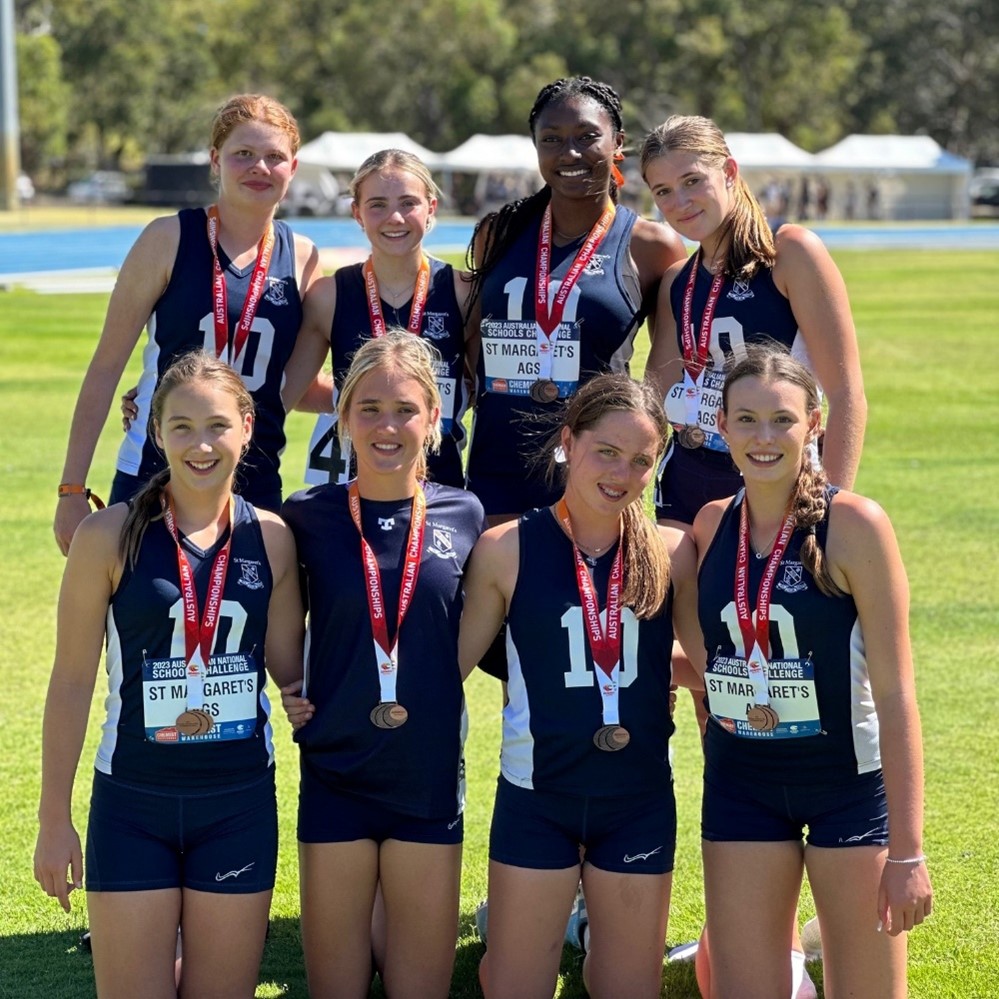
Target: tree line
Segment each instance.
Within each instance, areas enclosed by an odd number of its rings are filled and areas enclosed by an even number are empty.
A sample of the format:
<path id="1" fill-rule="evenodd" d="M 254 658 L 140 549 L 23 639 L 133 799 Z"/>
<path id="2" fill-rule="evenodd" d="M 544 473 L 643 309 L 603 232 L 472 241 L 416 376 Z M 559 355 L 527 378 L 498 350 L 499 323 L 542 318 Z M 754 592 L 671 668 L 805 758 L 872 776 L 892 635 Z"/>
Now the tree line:
<path id="1" fill-rule="evenodd" d="M 776 131 L 814 152 L 851 133 L 926 133 L 949 150 L 982 164 L 999 162 L 999 43 L 992 0 L 715 0 L 575 0 L 568 4 L 547 0 L 306 0 L 277 4 L 264 0 L 15 0 L 23 169 L 54 184 L 88 167 L 137 167 L 146 155 L 204 149 L 212 111 L 233 91 L 265 91 L 286 103 L 298 117 L 305 140 L 327 130 L 403 131 L 436 152 L 452 148 L 474 133 L 526 132 L 528 111 L 540 86 L 560 76 L 586 74 L 611 83 L 624 98 L 627 130 L 634 141 L 671 113 L 705 113 L 729 131 Z"/>

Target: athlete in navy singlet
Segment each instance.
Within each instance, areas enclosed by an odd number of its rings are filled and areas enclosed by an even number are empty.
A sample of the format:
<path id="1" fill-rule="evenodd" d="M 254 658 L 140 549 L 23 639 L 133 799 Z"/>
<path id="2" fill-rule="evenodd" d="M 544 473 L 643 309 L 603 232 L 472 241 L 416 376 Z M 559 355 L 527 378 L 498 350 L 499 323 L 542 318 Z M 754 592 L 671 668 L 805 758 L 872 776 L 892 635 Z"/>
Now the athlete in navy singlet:
<path id="1" fill-rule="evenodd" d="M 183 209 L 178 215 L 180 239 L 169 283 L 154 307 L 147 324 L 148 340 L 143 352 L 143 369 L 135 402 L 138 412 L 118 451 L 116 483 L 111 501 L 125 501 L 163 465 L 163 457 L 146 433 L 151 395 L 163 373 L 175 358 L 193 348 L 215 349 L 211 274 L 214 262 L 207 234 L 205 209 Z M 237 488 L 250 502 L 275 510 L 281 499 L 280 457 L 285 445 L 284 425 L 285 411 L 281 399 L 282 374 L 293 350 L 303 313 L 297 274 L 295 238 L 285 221 L 274 221 L 275 242 L 263 292 L 242 354 L 232 362 L 254 398 L 256 413 L 255 435 L 236 480 Z M 241 268 L 234 265 L 220 245 L 219 260 L 226 277 L 228 326 L 235 330 L 240 318 L 254 268 L 253 261 Z"/>
<path id="2" fill-rule="evenodd" d="M 562 467 L 564 493 L 553 508 L 538 509 L 486 531 L 471 557 L 460 643 L 463 670 L 475 665 L 505 619 L 509 675 L 499 779 L 490 837 L 488 950 L 479 970 L 485 993 L 492 997 L 549 996 L 554 992 L 569 903 L 582 879 L 592 934 L 583 973 L 589 993 L 658 997 L 676 837 L 676 817 L 669 758 L 671 655 L 674 623 L 695 656 L 702 641 L 696 625 L 693 543 L 682 531 L 654 526 L 644 514 L 642 492 L 651 480 L 669 428 L 655 390 L 618 373 L 592 378 L 568 401 L 560 433 L 549 442 L 549 470 Z M 565 460 L 555 463 L 556 446 Z"/>
<path id="3" fill-rule="evenodd" d="M 624 137 L 620 96 L 608 85 L 585 77 L 555 80 L 540 91 L 528 118 L 544 188 L 485 217 L 476 228 L 467 254 L 473 281 L 471 297 L 481 336 L 477 364 L 477 397 L 468 471 L 468 486 L 480 497 L 493 524 L 554 500 L 556 495 L 528 466 L 538 444 L 536 416 L 548 414 L 589 378 L 604 371 L 627 372 L 636 333 L 654 300 L 664 270 L 685 256 L 681 240 L 669 228 L 638 217 L 617 204 L 617 187 L 623 180 L 615 164 L 623 158 Z M 538 301 L 539 278 L 547 267 L 549 278 L 544 302 Z"/>
<path id="4" fill-rule="evenodd" d="M 464 313 L 469 287 L 462 273 L 425 253 L 421 242 L 434 223 L 439 191 L 426 165 L 413 154 L 397 149 L 385 149 L 370 155 L 351 178 L 352 212 L 370 242 L 371 252 L 366 262 L 340 267 L 333 276 L 319 280 L 310 296 L 305 322 L 296 352 L 288 368 L 284 394 L 286 405 L 320 412 L 311 438 L 305 478 L 310 484 L 345 483 L 355 475 L 350 443 L 339 432 L 336 413 L 338 395 L 355 351 L 369 338 L 381 336 L 387 329 L 403 329 L 425 338 L 439 353 L 435 366 L 442 411 L 442 446 L 429 457 L 428 476 L 434 481 L 458 487 L 465 485 L 461 457 L 465 434 L 462 420 L 468 404 Z M 332 376 L 322 375 L 313 382 L 329 350 L 332 354 Z"/>
<path id="5" fill-rule="evenodd" d="M 425 480 L 427 451 L 439 444 L 441 407 L 436 362 L 440 357 L 425 339 L 399 329 L 365 341 L 353 357 L 338 397 L 338 424 L 350 434 L 358 476 L 347 485 L 326 484 L 292 496 L 283 507 L 297 539 L 309 603 L 308 658 L 304 698 L 294 689 L 284 690 L 284 704 L 296 728 L 302 763 L 298 821 L 303 941 L 310 993 L 359 995 L 370 985 L 373 958 L 389 995 L 404 981 L 409 994 L 445 999 L 450 986 L 459 900 L 463 795 L 463 701 L 457 647 L 465 562 L 485 524 L 481 505 L 471 493 Z"/>
<path id="6" fill-rule="evenodd" d="M 303 303 L 318 273 L 318 252 L 309 240 L 294 235 L 273 217 L 296 170 L 300 140 L 296 122 L 286 107 L 263 95 L 243 94 L 233 97 L 218 109 L 212 124 L 211 169 L 219 184 L 218 203 L 207 210 L 192 209 L 154 220 L 143 230 L 121 267 L 109 304 L 102 333 L 83 381 L 74 412 L 54 523 L 56 540 L 65 555 L 77 526 L 89 511 L 86 478 L 117 384 L 142 332 L 147 326 L 142 375 L 134 404 L 124 406 L 127 435 L 119 453 L 111 501 L 126 501 L 164 464 L 148 436 L 151 394 L 167 366 L 184 351 L 203 347 L 233 365 L 253 395 L 257 408 L 257 432 L 236 482 L 237 491 L 256 506 L 276 510 L 281 503 L 280 454 L 284 444 L 284 409 L 279 398 L 284 367 L 291 355 L 303 315 Z M 210 234 L 214 234 L 217 258 L 213 255 Z"/>
<path id="7" fill-rule="evenodd" d="M 700 977 L 710 971 L 710 994 L 759 997 L 790 994 L 790 920 L 805 868 L 821 919 L 824 981 L 831 992 L 898 998 L 906 996 L 904 933 L 930 914 L 932 894 L 922 851 L 922 754 L 908 631 L 908 587 L 895 536 L 884 512 L 872 500 L 829 488 L 824 471 L 811 458 L 809 446 L 821 428 L 818 388 L 810 371 L 779 347 L 751 347 L 724 381 L 718 426 L 746 485 L 734 499 L 713 501 L 698 512 L 693 532 L 700 556 L 699 609 L 707 654 L 706 689 L 711 716 L 706 737 L 702 830 L 710 958 Z"/>
<path id="8" fill-rule="evenodd" d="M 716 425 L 720 391 L 726 367 L 745 356 L 746 345 L 770 340 L 785 345 L 814 372 L 829 404 L 822 459 L 831 481 L 846 488 L 852 487 L 863 442 L 866 407 L 855 332 L 843 279 L 817 235 L 797 225 L 783 225 L 773 236 L 760 206 L 742 178 L 720 131 L 708 118 L 675 115 L 646 137 L 641 156 L 642 173 L 666 222 L 699 247 L 691 259 L 674 265 L 663 277 L 656 314 L 656 336 L 647 365 L 647 375 L 662 392 L 675 434 L 662 468 L 656 496 L 658 518 L 688 527 L 702 504 L 734 493 L 741 484 Z"/>
<path id="9" fill-rule="evenodd" d="M 253 399 L 232 367 L 209 353 L 195 350 L 167 368 L 151 401 L 152 431 L 167 463 L 128 504 L 114 504 L 86 519 L 74 536 L 60 592 L 57 645 L 44 720 L 42 786 L 34 876 L 69 911 L 69 893 L 82 882 L 84 861 L 71 816 L 72 789 L 104 640 L 107 645 L 108 692 L 103 732 L 95 764 L 86 846 L 86 889 L 98 995 L 193 994 L 250 995 L 256 985 L 277 861 L 277 810 L 265 669 L 282 686 L 302 676 L 303 625 L 292 532 L 274 513 L 256 510 L 232 490 L 235 468 L 253 433 Z M 178 932 L 182 926 L 185 943 L 179 986 L 175 981 Z"/>

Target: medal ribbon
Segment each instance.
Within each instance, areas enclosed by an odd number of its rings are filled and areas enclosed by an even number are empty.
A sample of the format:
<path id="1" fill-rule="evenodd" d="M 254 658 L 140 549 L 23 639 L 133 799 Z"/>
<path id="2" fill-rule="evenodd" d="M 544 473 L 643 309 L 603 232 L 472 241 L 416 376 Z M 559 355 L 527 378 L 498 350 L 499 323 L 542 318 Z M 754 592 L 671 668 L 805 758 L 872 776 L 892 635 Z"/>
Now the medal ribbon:
<path id="1" fill-rule="evenodd" d="M 230 496 L 228 508 L 229 537 L 216 556 L 211 570 L 208 593 L 200 626 L 198 620 L 198 603 L 193 570 L 180 542 L 172 499 L 169 495 L 164 515 L 165 524 L 176 546 L 179 576 L 184 615 L 185 657 L 187 664 L 187 691 L 186 704 L 188 709 L 201 709 L 204 703 L 203 686 L 219 620 L 219 612 L 227 574 L 231 547 L 234 501 Z"/>
<path id="2" fill-rule="evenodd" d="M 704 371 L 707 363 L 712 323 L 717 303 L 724 281 L 724 269 L 714 275 L 701 320 L 700 329 L 696 341 L 692 316 L 694 291 L 698 272 L 703 258 L 703 250 L 699 248 L 687 281 L 682 302 L 681 337 L 684 362 L 684 401 L 686 413 L 686 424 L 695 426 L 698 422 L 698 407 Z"/>
<path id="3" fill-rule="evenodd" d="M 394 641 L 390 644 L 380 572 L 376 557 L 363 535 L 360 505 L 360 496 L 356 481 L 350 484 L 348 492 L 350 513 L 360 537 L 370 621 L 373 635 L 375 659 L 378 671 L 381 702 L 396 702 L 399 636 L 402 624 L 413 598 L 418 577 L 426 522 L 426 499 L 422 488 L 418 483 L 414 496 L 401 583 Z"/>
<path id="4" fill-rule="evenodd" d="M 540 368 L 539 379 L 551 380 L 555 344 L 569 294 L 604 238 L 614 219 L 616 212 L 613 202 L 609 202 L 589 233 L 583 245 L 577 253 L 554 298 L 549 305 L 549 279 L 551 264 L 553 227 L 551 205 L 546 206 L 539 233 L 537 256 L 535 314 L 535 330 Z"/>
<path id="5" fill-rule="evenodd" d="M 769 656 L 769 615 L 770 597 L 775 575 L 794 529 L 794 517 L 790 509 L 786 512 L 783 523 L 768 560 L 760 584 L 757 600 L 755 627 L 748 598 L 749 558 L 749 522 L 748 499 L 744 497 L 741 508 L 735 579 L 735 602 L 750 680 L 754 688 L 755 704 L 765 705 L 769 703 L 767 668 Z"/>
<path id="6" fill-rule="evenodd" d="M 207 233 L 213 256 L 213 309 L 216 356 L 235 368 L 240 359 L 262 296 L 274 244 L 274 227 L 270 222 L 259 244 L 257 256 L 241 314 L 235 330 L 231 347 L 229 343 L 229 329 L 227 307 L 227 291 L 225 279 L 218 255 L 218 234 L 220 219 L 217 205 L 211 205 L 207 211 Z"/>
<path id="7" fill-rule="evenodd" d="M 386 332 L 386 325 L 381 306 L 381 299 L 371 255 L 362 267 L 372 335 L 377 338 Z M 421 331 L 423 316 L 429 292 L 430 270 L 429 258 L 423 254 L 414 289 L 407 328 L 409 332 L 419 335 Z"/>
<path id="8" fill-rule="evenodd" d="M 602 626 L 598 599 L 591 576 L 574 538 L 567 505 L 563 497 L 556 505 L 556 515 L 573 544 L 578 591 L 580 596 L 589 647 L 594 662 L 605 675 L 607 680 L 598 679 L 601 694 L 603 725 L 619 725 L 619 680 L 622 638 L 621 631 L 621 609 L 620 599 L 623 588 L 623 543 L 620 537 L 608 584 L 606 611 L 606 631 Z"/>

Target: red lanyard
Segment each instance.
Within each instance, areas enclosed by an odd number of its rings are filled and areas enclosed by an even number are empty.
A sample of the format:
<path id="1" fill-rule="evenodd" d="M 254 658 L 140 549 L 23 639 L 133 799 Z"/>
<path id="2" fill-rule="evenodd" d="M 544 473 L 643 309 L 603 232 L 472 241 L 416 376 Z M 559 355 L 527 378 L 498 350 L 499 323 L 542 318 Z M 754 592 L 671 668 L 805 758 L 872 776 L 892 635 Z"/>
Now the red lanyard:
<path id="1" fill-rule="evenodd" d="M 429 292 L 430 268 L 428 257 L 423 254 L 415 285 L 407 328 L 410 333 L 417 334 L 421 333 L 423 316 Z M 386 324 L 382 313 L 379 287 L 370 255 L 363 267 L 363 275 L 365 284 L 371 330 L 374 337 L 382 336 L 386 330 Z"/>
<path id="2" fill-rule="evenodd" d="M 184 615 L 185 656 L 188 666 L 189 691 L 188 702 L 201 706 L 200 690 L 192 701 L 191 680 L 200 681 L 204 677 L 210 657 L 219 620 L 219 614 L 227 573 L 232 540 L 233 501 L 230 497 L 228 509 L 229 536 L 216 556 L 211 570 L 209 587 L 202 620 L 198 623 L 198 603 L 193 570 L 180 542 L 174 514 L 172 498 L 168 498 L 164 518 L 167 529 L 175 542 Z"/>
<path id="3" fill-rule="evenodd" d="M 623 586 L 623 545 L 620 541 L 612 566 L 608 587 L 606 610 L 606 631 L 601 624 L 599 602 L 590 573 L 574 540 L 567 504 L 563 498 L 556 504 L 556 514 L 573 544 L 577 582 L 591 655 L 594 661 L 609 679 L 614 679 L 613 674 L 620 664 L 621 654 L 621 608 L 620 599 Z"/>
<path id="4" fill-rule="evenodd" d="M 396 629 L 394 639 L 390 644 L 380 572 L 376 557 L 363 535 L 358 485 L 355 480 L 348 488 L 350 514 L 361 538 L 361 549 L 370 618 L 383 701 L 395 701 L 395 679 L 398 666 L 398 646 L 401 627 L 414 595 L 420 567 L 420 561 L 426 522 L 426 499 L 422 488 L 418 483 L 413 499 L 412 512 L 400 589 Z M 385 696 L 387 686 L 392 696 Z"/>
<path id="5" fill-rule="evenodd" d="M 703 250 L 699 247 L 689 275 L 683 296 L 681 332 L 684 366 L 692 381 L 696 382 L 707 363 L 712 323 L 717 303 L 725 277 L 723 269 L 713 276 L 712 283 L 702 316 L 699 334 L 695 343 L 694 325 L 692 319 L 693 300 L 697 274 L 702 260 Z"/>
<path id="6" fill-rule="evenodd" d="M 613 202 L 609 202 L 592 228 L 564 278 L 549 308 L 549 277 L 551 266 L 552 240 L 552 213 L 550 204 L 546 207 L 539 234 L 537 256 L 536 291 L 536 322 L 541 331 L 549 340 L 561 324 L 566 302 L 571 291 L 602 241 L 614 220 L 616 210 Z"/>
<path id="7" fill-rule="evenodd" d="M 769 658 L 769 611 L 771 590 L 776 573 L 795 526 L 793 511 L 788 510 L 761 579 L 757 600 L 755 629 L 748 599 L 749 556 L 749 522 L 748 499 L 744 496 L 741 508 L 735 578 L 735 604 L 747 662 L 753 659 L 754 648 L 758 649 L 765 663 Z"/>
<path id="8" fill-rule="evenodd" d="M 240 318 L 236 326 L 231 349 L 229 345 L 229 329 L 227 307 L 227 291 L 225 277 L 218 255 L 218 233 L 220 218 L 217 205 L 211 205 L 207 211 L 207 233 L 213 256 L 213 311 L 216 355 L 232 366 L 236 365 L 242 353 L 262 296 L 274 244 L 274 225 L 270 222 L 259 244 L 258 253 Z"/>

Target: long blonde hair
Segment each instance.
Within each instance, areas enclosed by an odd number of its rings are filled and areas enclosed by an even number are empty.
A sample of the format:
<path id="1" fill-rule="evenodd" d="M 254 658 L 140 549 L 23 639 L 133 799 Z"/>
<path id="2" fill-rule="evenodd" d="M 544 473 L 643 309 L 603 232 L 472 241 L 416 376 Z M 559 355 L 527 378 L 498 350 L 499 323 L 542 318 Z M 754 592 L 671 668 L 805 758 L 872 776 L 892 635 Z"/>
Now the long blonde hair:
<path id="1" fill-rule="evenodd" d="M 740 173 L 735 182 L 733 207 L 723 223 L 724 231 L 720 245 L 725 247 L 724 272 L 734 278 L 751 279 L 761 267 L 772 268 L 777 258 L 773 235 L 762 208 Z M 644 140 L 640 156 L 640 167 L 644 179 L 650 162 L 670 152 L 679 151 L 696 155 L 712 166 L 720 169 L 731 155 L 723 134 L 713 120 L 699 116 L 673 115 L 651 132 Z"/>
<path id="2" fill-rule="evenodd" d="M 550 482 L 560 477 L 564 483 L 568 474 L 568 464 L 558 459 L 562 429 L 567 428 L 573 437 L 596 426 L 604 416 L 616 412 L 644 414 L 652 423 L 658 436 L 657 460 L 665 449 L 670 429 L 661 400 L 646 382 L 638 382 L 623 373 L 607 373 L 595 377 L 585 383 L 567 402 L 557 432 L 551 435 L 545 448 L 548 461 L 547 476 Z M 670 562 L 668 550 L 656 526 L 645 513 L 643 496 L 638 496 L 623 512 L 624 587 L 621 604 L 631 607 L 638 619 L 652 618 L 660 612 L 666 600 L 670 578 Z"/>
<path id="3" fill-rule="evenodd" d="M 425 478 L 427 471 L 427 453 L 438 453 L 442 439 L 440 413 L 441 403 L 434 365 L 442 359 L 440 353 L 424 339 L 400 328 L 390 328 L 384 335 L 366 340 L 352 356 L 350 365 L 339 393 L 337 404 L 338 422 L 344 436 L 349 437 L 349 423 L 347 419 L 353 397 L 362 378 L 373 370 L 383 369 L 394 370 L 417 381 L 422 389 L 429 413 L 438 412 L 438 419 L 431 425 L 417 468 L 418 478 Z"/>

